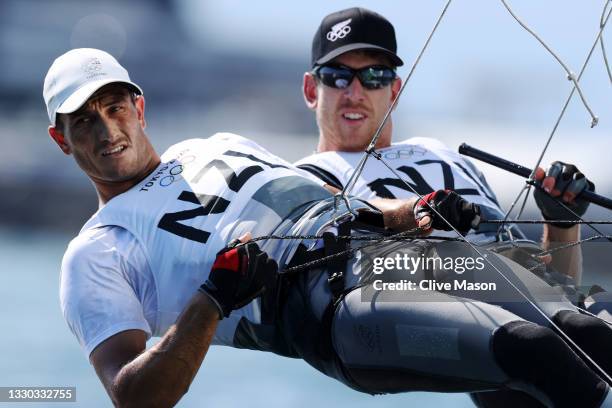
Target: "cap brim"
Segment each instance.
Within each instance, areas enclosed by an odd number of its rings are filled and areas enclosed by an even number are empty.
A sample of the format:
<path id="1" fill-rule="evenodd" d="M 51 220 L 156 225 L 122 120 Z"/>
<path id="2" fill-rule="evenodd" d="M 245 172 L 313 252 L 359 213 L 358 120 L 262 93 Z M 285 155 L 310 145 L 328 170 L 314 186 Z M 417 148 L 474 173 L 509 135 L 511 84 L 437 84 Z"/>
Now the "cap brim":
<path id="1" fill-rule="evenodd" d="M 122 80 L 111 79 L 99 80 L 101 81 L 90 82 L 78 89 L 61 104 L 56 111 L 56 113 L 67 114 L 74 112 L 84 105 L 87 100 L 98 90 L 107 84 L 116 83 L 120 83 L 125 84 L 132 88 L 138 94 L 142 95 L 143 93 L 139 86 L 131 82 Z"/>
<path id="2" fill-rule="evenodd" d="M 386 55 L 390 58 L 392 63 L 396 66 L 402 66 L 404 63 L 396 54 L 385 48 L 371 44 L 365 43 L 352 43 L 335 49 L 323 57 L 316 61 L 316 64 L 319 65 L 327 63 L 337 57 L 345 53 L 350 51 L 361 50 L 372 50 L 379 51 Z"/>

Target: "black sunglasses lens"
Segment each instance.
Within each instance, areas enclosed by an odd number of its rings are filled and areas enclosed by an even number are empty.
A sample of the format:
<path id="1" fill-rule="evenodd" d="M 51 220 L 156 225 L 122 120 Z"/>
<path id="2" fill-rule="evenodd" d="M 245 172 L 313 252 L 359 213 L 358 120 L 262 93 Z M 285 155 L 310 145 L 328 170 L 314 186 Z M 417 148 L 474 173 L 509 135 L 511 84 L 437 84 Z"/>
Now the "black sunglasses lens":
<path id="1" fill-rule="evenodd" d="M 358 71 L 358 74 L 360 81 L 365 88 L 370 89 L 378 89 L 383 88 L 389 85 L 394 80 L 396 75 L 394 71 L 387 67 L 380 67 L 374 66 L 372 67 L 368 67 Z"/>
<path id="2" fill-rule="evenodd" d="M 348 87 L 352 81 L 354 73 L 349 70 L 343 68 L 328 66 L 321 66 L 316 72 L 318 77 L 324 85 L 331 87 L 340 89 L 344 89 Z"/>
<path id="3" fill-rule="evenodd" d="M 343 67 L 327 66 L 321 66 L 314 72 L 324 85 L 339 89 L 345 89 L 350 85 L 355 75 L 357 75 L 363 87 L 370 90 L 383 88 L 391 84 L 396 77 L 395 70 L 384 66 L 373 66 L 355 70 Z"/>

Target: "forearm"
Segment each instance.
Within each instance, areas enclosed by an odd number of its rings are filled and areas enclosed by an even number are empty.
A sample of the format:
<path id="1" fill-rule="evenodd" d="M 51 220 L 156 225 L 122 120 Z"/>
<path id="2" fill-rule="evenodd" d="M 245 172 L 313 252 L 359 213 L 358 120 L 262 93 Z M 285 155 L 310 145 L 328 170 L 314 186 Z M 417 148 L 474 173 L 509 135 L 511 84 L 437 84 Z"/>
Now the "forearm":
<path id="1" fill-rule="evenodd" d="M 414 206 L 417 200 L 416 198 L 412 199 L 374 199 L 368 200 L 371 204 L 378 208 L 383 214 L 385 227 L 395 231 L 400 232 L 415 228 L 416 224 L 414 214 Z"/>
<path id="2" fill-rule="evenodd" d="M 558 271 L 574 278 L 576 284 L 580 284 L 582 273 L 582 252 L 579 244 L 571 247 L 554 252 L 552 256 L 551 266 Z M 542 245 L 545 250 L 552 249 L 576 241 L 580 239 L 580 226 L 577 225 L 567 229 L 559 228 L 545 223 Z"/>
<path id="3" fill-rule="evenodd" d="M 197 292 L 192 298 L 173 326 L 169 329 L 160 342 L 141 354 L 121 369 L 115 379 L 113 399 L 116 405 L 129 407 L 133 406 L 166 407 L 175 405 L 182 396 L 187 391 L 197 372 L 206 354 L 218 324 L 218 310 L 206 295 Z"/>

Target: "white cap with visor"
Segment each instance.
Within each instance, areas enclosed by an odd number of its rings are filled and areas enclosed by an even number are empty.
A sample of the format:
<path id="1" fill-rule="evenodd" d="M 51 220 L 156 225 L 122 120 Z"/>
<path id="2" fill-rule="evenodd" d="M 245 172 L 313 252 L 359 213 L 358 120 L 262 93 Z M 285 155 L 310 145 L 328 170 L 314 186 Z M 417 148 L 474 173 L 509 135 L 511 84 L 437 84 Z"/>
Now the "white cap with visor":
<path id="1" fill-rule="evenodd" d="M 71 50 L 57 58 L 50 67 L 44 82 L 43 95 L 51 125 L 55 126 L 57 113 L 65 114 L 72 113 L 79 109 L 96 91 L 105 85 L 112 83 L 126 83 L 135 93 L 143 95 L 141 88 L 130 80 L 127 70 L 121 66 L 115 58 L 106 52 L 97 49 L 87 48 L 80 48 Z"/>

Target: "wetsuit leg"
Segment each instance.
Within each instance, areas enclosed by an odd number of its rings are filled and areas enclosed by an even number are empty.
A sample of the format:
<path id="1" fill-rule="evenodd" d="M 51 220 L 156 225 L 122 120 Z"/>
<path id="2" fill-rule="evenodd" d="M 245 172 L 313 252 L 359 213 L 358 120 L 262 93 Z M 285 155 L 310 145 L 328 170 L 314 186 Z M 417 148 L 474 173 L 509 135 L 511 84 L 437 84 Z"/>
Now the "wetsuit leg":
<path id="1" fill-rule="evenodd" d="M 612 353 L 610 353 L 610 348 L 612 344 L 612 331 L 609 324 L 598 318 L 591 316 L 564 310 L 555 315 L 553 321 L 608 374 L 612 373 Z"/>
<path id="2" fill-rule="evenodd" d="M 300 278 L 300 283 L 292 288 L 284 315 L 285 330 L 296 354 L 323 372 L 358 390 L 369 393 L 389 393 L 415 390 L 457 392 L 472 392 L 511 388 L 525 392 L 547 405 L 597 407 L 607 392 L 607 386 L 553 331 L 543 326 L 549 322 L 521 297 L 502 298 L 499 305 L 492 304 L 498 297 L 486 298 L 486 294 L 474 293 L 474 297 L 482 296 L 484 301 L 457 297 L 455 293 L 428 292 L 425 299 L 419 291 L 390 292 L 373 290 L 371 277 L 365 276 L 371 268 L 354 262 L 347 274 L 364 287 L 350 291 L 338 305 L 333 316 L 330 336 L 323 315 L 331 299 L 326 271 L 311 271 Z M 536 303 L 542 300 L 537 297 L 543 294 L 548 298 L 550 287 L 515 263 L 492 254 L 492 262 L 505 271 L 512 281 Z M 559 311 L 576 309 L 554 292 L 554 298 L 541 301 L 545 316 L 554 317 Z M 502 278 L 490 269 L 479 276 L 468 277 L 476 282 L 483 277 L 502 282 Z M 441 257 L 445 248 L 434 248 Z M 576 382 L 570 385 L 567 378 L 575 378 Z M 419 271 L 431 275 L 437 271 Z M 443 281 L 443 276 L 433 276 Z M 402 277 L 392 273 L 390 277 Z"/>
<path id="3" fill-rule="evenodd" d="M 564 341 L 551 329 L 529 322 L 512 322 L 499 328 L 492 338 L 492 350 L 496 360 L 505 372 L 510 376 L 532 386 L 537 390 L 544 393 L 554 407 L 599 407 L 608 390 L 607 384 L 592 371 Z"/>
<path id="4" fill-rule="evenodd" d="M 393 393 L 417 390 L 447 392 L 465 392 L 496 389 L 508 387 L 526 392 L 543 403 L 559 407 L 597 407 L 607 389 L 606 384 L 595 375 L 552 330 L 530 322 L 522 321 L 516 316 L 496 306 L 470 300 L 453 298 L 441 293 L 431 294 L 436 298 L 426 302 L 408 302 L 386 301 L 384 292 L 379 292 L 370 297 L 355 289 L 346 296 L 337 309 L 332 326 L 332 341 L 339 358 L 356 388 L 372 393 Z"/>
<path id="5" fill-rule="evenodd" d="M 546 408 L 546 406 L 536 399 L 526 393 L 514 390 L 498 390 L 496 391 L 473 393 L 469 395 L 477 408 L 482 408 Z"/>
<path id="6" fill-rule="evenodd" d="M 511 379 L 498 365 L 490 349 L 491 338 L 496 329 L 504 325 L 521 319 L 499 307 L 466 299 L 459 299 L 437 292 L 431 293 L 431 301 L 410 301 L 411 292 L 406 292 L 404 301 L 398 301 L 397 295 L 383 292 L 364 294 L 367 288 L 355 290 L 346 295 L 336 310 L 332 327 L 332 341 L 339 358 L 357 384 L 369 393 L 389 393 L 417 390 L 447 392 L 465 392 L 500 388 Z"/>

